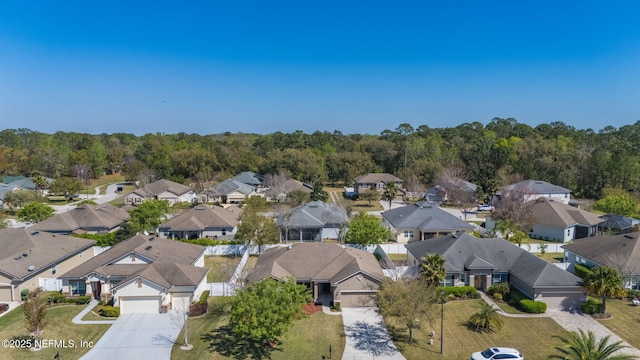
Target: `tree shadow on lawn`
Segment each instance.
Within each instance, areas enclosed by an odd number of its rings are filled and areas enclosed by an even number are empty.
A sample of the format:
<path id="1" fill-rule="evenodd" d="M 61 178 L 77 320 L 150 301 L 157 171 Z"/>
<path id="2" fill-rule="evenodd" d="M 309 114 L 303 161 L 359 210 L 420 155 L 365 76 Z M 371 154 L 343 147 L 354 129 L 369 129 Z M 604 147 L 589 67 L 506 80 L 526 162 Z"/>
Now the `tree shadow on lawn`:
<path id="1" fill-rule="evenodd" d="M 420 341 L 416 339 L 416 333 L 414 329 L 414 338 L 412 342 L 409 342 L 408 330 L 405 328 L 392 325 L 388 325 L 386 326 L 392 340 L 398 349 L 402 352 L 409 348 L 418 348 L 428 352 L 439 353 L 439 348 L 436 343 L 436 338 L 429 337 L 429 339 L 433 339 L 434 343 L 432 345 L 426 346 L 428 339 L 426 342 Z"/>
<path id="2" fill-rule="evenodd" d="M 351 326 L 345 326 L 345 335 L 353 341 L 355 349 L 366 351 L 374 356 L 391 355 L 398 353 L 398 349 L 391 343 L 390 338 L 384 326 L 384 324 L 380 323 L 373 325 L 360 321 Z"/>
<path id="3" fill-rule="evenodd" d="M 202 340 L 209 343 L 208 348 L 210 352 L 216 352 L 224 356 L 240 360 L 249 359 L 271 359 L 271 353 L 274 351 L 283 351 L 282 349 L 276 348 L 255 340 L 237 337 L 233 332 L 229 325 L 225 325 L 214 330 L 210 333 L 202 336 Z"/>

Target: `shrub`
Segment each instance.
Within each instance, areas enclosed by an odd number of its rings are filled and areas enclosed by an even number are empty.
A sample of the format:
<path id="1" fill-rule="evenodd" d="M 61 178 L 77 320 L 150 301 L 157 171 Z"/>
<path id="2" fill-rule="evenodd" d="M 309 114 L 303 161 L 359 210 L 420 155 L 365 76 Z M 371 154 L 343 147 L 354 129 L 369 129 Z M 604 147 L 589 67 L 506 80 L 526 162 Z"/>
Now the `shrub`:
<path id="1" fill-rule="evenodd" d="M 441 290 L 444 290 L 444 294 L 447 299 L 449 299 L 451 294 L 457 298 L 476 298 L 480 295 L 477 293 L 477 289 L 472 286 L 448 286 L 444 287 L 438 287 L 436 290 L 439 297 Z"/>
<path id="2" fill-rule="evenodd" d="M 640 292 L 639 290 L 627 289 L 626 291 L 626 295 L 628 299 L 638 299 L 640 296 Z"/>
<path id="3" fill-rule="evenodd" d="M 516 289 L 511 289 L 509 296 L 509 304 L 514 305 L 519 305 L 520 301 L 526 299 L 528 299 L 525 295 Z"/>
<path id="4" fill-rule="evenodd" d="M 29 293 L 29 289 L 23 289 L 21 292 L 21 299 L 22 301 L 26 301 L 28 298 Z"/>
<path id="5" fill-rule="evenodd" d="M 340 311 L 341 311 L 341 302 L 336 302 L 333 307 L 335 309 L 333 310 Z"/>
<path id="6" fill-rule="evenodd" d="M 594 298 L 588 297 L 586 302 L 582 303 L 581 305 L 581 309 L 584 313 L 589 314 L 593 314 L 600 313 L 602 309 L 602 303 Z"/>
<path id="7" fill-rule="evenodd" d="M 99 312 L 101 316 L 108 317 L 118 317 L 120 314 L 120 308 L 109 306 L 104 306 Z"/>
<path id="8" fill-rule="evenodd" d="M 208 303 L 206 302 L 204 303 L 197 303 L 190 306 L 189 313 L 189 317 L 194 317 L 203 315 L 207 313 L 208 307 Z"/>
<path id="9" fill-rule="evenodd" d="M 87 304 L 91 302 L 91 296 L 80 296 L 74 299 L 73 299 L 76 304 Z"/>
<path id="10" fill-rule="evenodd" d="M 592 270 L 583 265 L 577 264 L 576 263 L 574 270 L 575 275 L 583 279 L 584 279 L 592 274 Z"/>
<path id="11" fill-rule="evenodd" d="M 55 304 L 58 304 L 67 302 L 67 299 L 65 295 L 60 293 L 57 293 L 51 296 L 51 302 Z"/>
<path id="12" fill-rule="evenodd" d="M 208 299 L 210 292 L 209 290 L 205 290 L 201 295 L 197 304 L 204 304 L 208 303 Z"/>
<path id="13" fill-rule="evenodd" d="M 524 299 L 519 302 L 519 303 L 521 310 L 522 310 L 528 313 L 536 314 L 540 314 L 545 313 L 547 308 L 547 304 L 543 302 L 539 301 L 536 301 L 528 299 Z"/>
<path id="14" fill-rule="evenodd" d="M 497 301 L 502 301 L 503 299 L 503 297 L 501 293 L 494 293 L 493 295 L 493 299 L 495 299 Z"/>

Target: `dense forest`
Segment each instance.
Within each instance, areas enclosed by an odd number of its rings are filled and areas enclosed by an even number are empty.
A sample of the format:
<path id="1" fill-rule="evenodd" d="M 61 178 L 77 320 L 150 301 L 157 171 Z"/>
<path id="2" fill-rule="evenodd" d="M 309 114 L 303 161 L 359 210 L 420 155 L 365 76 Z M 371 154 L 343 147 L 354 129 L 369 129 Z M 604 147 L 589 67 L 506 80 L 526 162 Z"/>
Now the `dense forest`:
<path id="1" fill-rule="evenodd" d="M 571 189 L 577 198 L 600 198 L 604 188 L 620 188 L 635 192 L 639 189 L 640 171 L 640 122 L 618 128 L 607 126 L 598 131 L 590 129 L 577 129 L 562 122 L 554 122 L 533 127 L 518 122 L 512 118 L 495 118 L 485 125 L 478 122 L 466 123 L 450 128 L 431 128 L 425 124 L 416 128 L 406 123 L 378 135 L 364 134 L 344 134 L 339 131 L 306 133 L 299 131 L 288 133 L 277 132 L 269 134 L 227 133 L 210 135 L 150 133 L 142 136 L 124 133 L 94 135 L 72 132 L 42 133 L 26 129 L 7 129 L 0 131 L 0 175 L 41 175 L 52 178 L 67 176 L 81 179 L 121 170 L 128 179 L 146 182 L 159 178 L 205 186 L 244 171 L 252 171 L 264 174 L 284 173 L 304 182 L 348 183 L 361 174 L 378 171 L 393 173 L 409 183 L 433 184 L 437 176 L 443 169 L 458 169 L 465 179 L 480 185 L 486 193 L 517 179 L 539 179 Z"/>

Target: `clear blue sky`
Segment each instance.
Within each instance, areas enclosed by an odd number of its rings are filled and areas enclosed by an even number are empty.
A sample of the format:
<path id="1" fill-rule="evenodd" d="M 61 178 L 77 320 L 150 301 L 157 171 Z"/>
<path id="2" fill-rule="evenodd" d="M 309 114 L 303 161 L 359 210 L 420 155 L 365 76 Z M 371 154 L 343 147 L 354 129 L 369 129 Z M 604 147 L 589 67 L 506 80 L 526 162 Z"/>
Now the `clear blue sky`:
<path id="1" fill-rule="evenodd" d="M 559 120 L 578 128 L 602 129 L 605 125 L 622 126 L 640 121 L 640 2 L 636 1 L 381 1 L 147 1 L 30 1 L 0 0 L 0 128 L 27 128 L 43 132 L 70 131 L 94 133 L 123 132 L 141 134 L 151 132 L 212 134 L 221 132 L 334 131 L 375 134 L 403 123 L 441 128 L 476 121 L 485 124 L 495 117 L 512 117 L 531 126 Z"/>

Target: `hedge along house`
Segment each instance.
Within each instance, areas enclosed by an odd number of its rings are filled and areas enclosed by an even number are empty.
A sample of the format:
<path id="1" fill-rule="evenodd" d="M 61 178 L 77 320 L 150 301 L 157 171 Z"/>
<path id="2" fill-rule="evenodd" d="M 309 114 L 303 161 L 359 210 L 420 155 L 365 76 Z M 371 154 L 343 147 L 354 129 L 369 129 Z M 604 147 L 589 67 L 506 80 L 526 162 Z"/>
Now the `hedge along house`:
<path id="1" fill-rule="evenodd" d="M 195 239 L 206 238 L 230 240 L 234 238 L 237 228 L 242 210 L 236 206 L 231 206 L 224 208 L 217 206 L 209 206 L 201 204 L 193 208 L 187 210 L 159 226 L 159 232 L 161 237 L 175 239 Z"/>
<path id="2" fill-rule="evenodd" d="M 63 282 L 63 293 L 71 295 L 85 295 L 90 294 L 95 298 L 105 301 L 114 300 L 114 306 L 119 306 L 122 313 L 157 313 L 171 308 L 176 301 L 189 304 L 200 296 L 207 286 L 206 277 L 208 269 L 204 267 L 204 257 L 205 247 L 156 237 L 137 235 L 129 239 L 119 243 L 88 261 L 61 275 Z"/>
<path id="3" fill-rule="evenodd" d="M 444 257 L 445 261 L 446 278 L 442 285 L 447 286 L 473 286 L 481 291 L 486 291 L 490 286 L 503 282 L 507 282 L 531 299 L 545 302 L 552 309 L 558 308 L 565 309 L 574 308 L 579 305 L 586 294 L 580 278 L 556 266 L 545 261 L 513 244 L 502 239 L 492 238 L 477 238 L 464 233 L 446 236 L 407 244 L 408 260 L 411 265 L 420 266 L 422 257 L 429 254 L 438 254 Z"/>
<path id="4" fill-rule="evenodd" d="M 129 219 L 129 213 L 122 209 L 109 204 L 92 205 L 90 204 L 84 204 L 66 212 L 56 215 L 36 224 L 31 228 L 37 230 L 62 234 L 107 233 L 117 231 L 123 223 Z"/>
<path id="5" fill-rule="evenodd" d="M 90 240 L 26 229 L 2 229 L 0 233 L 0 284 L 0 301 L 20 301 L 20 294 L 23 289 L 33 290 L 41 286 L 46 290 L 56 291 L 62 288 L 61 282 L 57 279 L 59 275 L 74 268 L 90 259 L 94 256 L 93 246 L 94 242 Z"/>
<path id="6" fill-rule="evenodd" d="M 306 285 L 312 293 L 314 301 L 318 302 L 322 301 L 340 303 L 342 307 L 358 307 L 375 305 L 375 297 L 384 278 L 382 270 L 374 255 L 368 252 L 331 243 L 300 243 L 284 247 L 274 247 L 264 252 L 259 258 L 254 268 L 248 276 L 248 284 L 254 283 L 270 277 L 280 281 L 285 281 L 289 277 L 294 277 L 298 283 Z"/>
<path id="7" fill-rule="evenodd" d="M 382 224 L 395 234 L 395 240 L 400 243 L 404 243 L 424 240 L 429 238 L 464 232 L 471 232 L 475 229 L 472 225 L 443 210 L 436 205 L 425 201 L 422 201 L 417 203 L 385 211 L 381 214 L 383 219 Z"/>
<path id="8" fill-rule="evenodd" d="M 575 271 L 575 265 L 581 265 L 591 269 L 595 267 L 605 265 L 610 266 L 620 271 L 625 278 L 624 287 L 629 289 L 640 290 L 640 232 L 635 232 L 609 236 L 602 235 L 581 240 L 568 244 L 563 245 L 565 261 L 570 264 L 569 271 Z"/>

